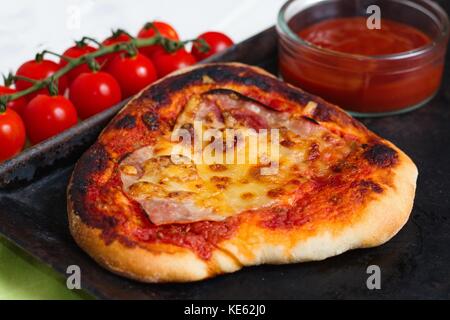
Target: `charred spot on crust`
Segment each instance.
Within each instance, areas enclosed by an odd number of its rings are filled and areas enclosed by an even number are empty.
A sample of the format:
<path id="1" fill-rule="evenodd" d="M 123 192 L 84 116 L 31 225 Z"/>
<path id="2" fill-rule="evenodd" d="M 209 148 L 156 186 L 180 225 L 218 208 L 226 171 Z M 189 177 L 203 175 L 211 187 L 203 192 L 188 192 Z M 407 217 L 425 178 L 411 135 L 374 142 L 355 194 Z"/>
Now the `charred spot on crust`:
<path id="1" fill-rule="evenodd" d="M 278 84 L 277 80 L 257 73 L 245 67 L 213 65 L 195 69 L 189 72 L 171 77 L 151 87 L 141 95 L 140 99 L 144 99 L 149 98 L 161 106 L 162 105 L 170 103 L 170 94 L 184 89 L 194 85 L 202 84 L 205 76 L 210 78 L 216 83 L 229 83 L 227 82 L 242 84 L 249 86 L 254 86 L 265 91 L 271 91 L 272 88 L 279 86 L 278 90 L 284 90 L 284 85 Z"/>
<path id="2" fill-rule="evenodd" d="M 129 115 L 129 114 L 121 118 L 115 123 L 114 127 L 117 129 L 131 129 L 135 127 L 136 125 L 136 119 L 133 115 Z"/>
<path id="3" fill-rule="evenodd" d="M 315 109 L 314 110 L 313 117 L 319 121 L 321 121 L 326 122 L 331 120 L 332 119 L 332 115 L 334 111 L 332 108 L 327 106 L 322 103 L 318 103 Z"/>
<path id="4" fill-rule="evenodd" d="M 170 104 L 171 100 L 170 95 L 175 92 L 182 90 L 192 85 L 196 85 L 200 84 L 203 80 L 203 76 L 207 74 L 203 67 L 199 69 L 196 69 L 186 73 L 171 77 L 152 86 L 147 90 L 140 95 L 139 100 L 146 99 L 151 99 L 155 103 L 157 107 Z"/>
<path id="5" fill-rule="evenodd" d="M 245 85 L 250 86 L 254 86 L 264 91 L 269 91 L 271 88 L 270 84 L 267 82 L 265 78 L 261 77 L 241 77 L 242 81 L 241 82 Z"/>
<path id="6" fill-rule="evenodd" d="M 296 89 L 290 87 L 286 87 L 288 88 L 283 91 L 285 91 L 285 95 L 288 100 L 291 100 L 301 105 L 305 105 L 311 100 L 309 96 L 306 94 Z"/>
<path id="7" fill-rule="evenodd" d="M 104 222 L 106 227 L 109 229 L 113 229 L 118 223 L 118 221 L 115 217 L 111 216 L 105 216 L 103 219 Z"/>
<path id="8" fill-rule="evenodd" d="M 162 105 L 169 104 L 171 100 L 170 99 L 168 92 L 167 93 L 161 85 L 162 84 L 159 84 L 152 86 L 141 95 L 137 100 L 138 101 L 142 101 L 146 99 L 150 99 L 157 104 Z"/>
<path id="9" fill-rule="evenodd" d="M 211 66 L 205 68 L 193 71 L 204 71 L 206 75 L 213 79 L 216 82 L 226 82 L 230 81 L 248 86 L 254 86 L 262 90 L 267 91 L 271 90 L 271 84 L 267 81 L 267 77 L 259 74 L 245 67 L 227 66 Z"/>
<path id="10" fill-rule="evenodd" d="M 174 77 L 171 82 L 168 86 L 167 88 L 169 92 L 182 90 L 183 89 L 193 84 L 199 84 L 203 83 L 203 77 L 208 74 L 201 68 L 200 69 L 196 69 L 187 73 L 182 74 Z"/>
<path id="11" fill-rule="evenodd" d="M 81 157 L 76 166 L 74 172 L 77 173 L 73 175 L 71 191 L 71 199 L 74 205 L 75 213 L 79 215 L 84 220 L 88 221 L 87 211 L 85 197 L 92 178 L 92 174 L 96 172 L 100 172 L 106 169 L 108 165 L 109 156 L 104 146 L 99 143 L 96 143 Z"/>
<path id="12" fill-rule="evenodd" d="M 359 191 L 364 194 L 370 191 L 377 193 L 381 193 L 383 192 L 383 188 L 378 184 L 375 182 L 371 180 L 359 180 L 361 181 L 356 181 L 351 184 L 351 187 L 356 188 L 358 188 Z"/>
<path id="13" fill-rule="evenodd" d="M 158 129 L 159 127 L 159 120 L 157 115 L 151 112 L 147 112 L 142 115 L 142 120 L 146 126 L 149 130 L 154 131 Z"/>
<path id="14" fill-rule="evenodd" d="M 392 166 L 396 164 L 398 160 L 398 155 L 396 151 L 390 147 L 382 143 L 378 143 L 369 147 L 363 154 L 364 158 L 371 164 L 383 168 L 387 168 Z"/>

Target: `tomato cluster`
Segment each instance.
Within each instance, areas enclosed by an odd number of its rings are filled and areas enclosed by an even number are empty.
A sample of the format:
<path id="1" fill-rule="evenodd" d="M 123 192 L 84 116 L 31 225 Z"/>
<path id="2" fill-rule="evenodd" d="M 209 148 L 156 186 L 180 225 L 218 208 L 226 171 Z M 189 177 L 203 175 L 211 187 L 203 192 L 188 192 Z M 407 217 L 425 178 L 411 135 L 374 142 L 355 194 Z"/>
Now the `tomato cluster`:
<path id="1" fill-rule="evenodd" d="M 174 51 L 168 50 L 160 43 L 130 51 L 120 51 L 99 56 L 82 65 L 77 66 L 53 83 L 53 90 L 45 88 L 9 102 L 5 112 L 0 113 L 0 162 L 15 156 L 23 149 L 27 137 L 32 145 L 47 139 L 75 125 L 79 119 L 83 120 L 111 107 L 124 99 L 134 95 L 156 80 L 174 71 L 191 65 L 233 45 L 232 39 L 219 32 L 207 32 L 202 34 L 194 41 L 190 50 L 183 45 Z M 13 94 L 31 87 L 35 82 L 49 78 L 66 65 L 70 59 L 78 58 L 96 51 L 97 47 L 90 45 L 83 40 L 77 42 L 60 56 L 60 62 L 45 59 L 43 55 L 37 55 L 35 59 L 26 62 L 19 67 L 14 78 L 15 89 L 7 85 L 0 87 L 0 96 Z M 178 33 L 171 25 L 158 21 L 145 24 L 136 37 L 140 39 L 153 37 L 158 34 L 169 40 L 180 41 Z M 130 41 L 133 37 L 125 31 L 119 29 L 100 44 L 107 46 Z"/>

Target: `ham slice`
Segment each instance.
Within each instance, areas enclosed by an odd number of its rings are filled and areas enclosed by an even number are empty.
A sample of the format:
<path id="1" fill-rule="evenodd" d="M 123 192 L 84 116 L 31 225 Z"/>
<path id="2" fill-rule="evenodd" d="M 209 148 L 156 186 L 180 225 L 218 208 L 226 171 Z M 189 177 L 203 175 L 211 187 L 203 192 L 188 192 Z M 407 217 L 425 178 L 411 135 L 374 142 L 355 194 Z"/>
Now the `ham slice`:
<path id="1" fill-rule="evenodd" d="M 124 191 L 129 197 L 138 202 L 147 214 L 152 223 L 158 225 L 178 223 L 188 223 L 207 220 L 212 221 L 223 221 L 226 217 L 215 213 L 211 208 L 198 208 L 191 200 L 182 200 L 175 198 L 171 198 L 171 194 L 177 192 L 166 192 L 166 197 L 156 197 L 151 194 L 141 193 L 136 194 L 132 192 L 133 187 L 140 182 L 148 180 L 152 180 L 155 176 L 151 177 L 145 177 L 145 171 L 144 167 L 146 162 L 152 159 L 156 159 L 160 156 L 154 154 L 154 147 L 148 146 L 135 151 L 121 161 L 120 165 L 121 171 L 121 179 Z M 149 187 L 154 184 L 148 183 Z M 160 190 L 158 186 L 154 186 Z"/>
<path id="2" fill-rule="evenodd" d="M 192 203 L 192 201 L 187 201 L 181 202 L 174 200 L 152 198 L 154 199 L 148 199 L 138 200 L 152 222 L 157 225 L 177 223 L 190 223 L 200 221 L 223 221 L 226 217 L 221 215 L 215 214 L 212 209 L 199 208 Z"/>

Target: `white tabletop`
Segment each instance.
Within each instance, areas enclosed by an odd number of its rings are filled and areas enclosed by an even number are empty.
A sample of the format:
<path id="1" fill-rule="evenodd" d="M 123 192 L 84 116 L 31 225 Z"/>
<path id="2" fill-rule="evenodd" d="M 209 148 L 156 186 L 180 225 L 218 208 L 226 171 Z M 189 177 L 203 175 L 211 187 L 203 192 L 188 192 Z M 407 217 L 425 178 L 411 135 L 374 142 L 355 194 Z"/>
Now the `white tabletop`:
<path id="1" fill-rule="evenodd" d="M 123 28 L 135 35 L 145 22 L 152 20 L 161 20 L 169 22 L 176 28 L 183 39 L 192 38 L 207 30 L 214 30 L 226 32 L 236 43 L 274 24 L 276 20 L 277 12 L 285 0 L 228 0 L 224 1 L 212 0 L 149 0 L 145 1 L 131 0 L 38 0 L 17 0 L 4 2 L 0 11 L 0 73 L 6 73 L 10 70 L 14 71 L 23 62 L 33 58 L 35 53 L 44 49 L 50 49 L 60 53 L 73 44 L 72 40 L 87 35 L 100 39 L 106 38 L 110 33 L 111 28 Z"/>

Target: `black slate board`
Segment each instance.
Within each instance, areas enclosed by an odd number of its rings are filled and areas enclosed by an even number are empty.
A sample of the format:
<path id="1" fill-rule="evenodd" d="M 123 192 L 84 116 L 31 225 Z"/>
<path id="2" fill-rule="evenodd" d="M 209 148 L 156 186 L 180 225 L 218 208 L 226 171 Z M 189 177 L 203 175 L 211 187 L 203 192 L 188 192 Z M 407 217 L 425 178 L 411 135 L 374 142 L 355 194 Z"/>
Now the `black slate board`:
<path id="1" fill-rule="evenodd" d="M 395 238 L 386 244 L 377 248 L 352 251 L 325 261 L 281 266 L 263 266 L 247 268 L 236 273 L 201 282 L 186 284 L 142 284 L 116 276 L 102 269 L 77 247 L 69 233 L 67 225 L 65 190 L 74 163 L 82 150 L 87 148 L 101 128 L 120 106 L 74 129 L 61 138 L 50 140 L 44 148 L 40 146 L 0 167 L 0 233 L 37 258 L 64 274 L 69 265 L 78 265 L 82 270 L 82 288 L 99 298 L 129 299 L 265 299 L 338 298 L 450 298 L 450 72 L 450 60 L 448 55 L 444 84 L 440 92 L 426 107 L 408 114 L 383 118 L 366 119 L 362 121 L 373 131 L 392 141 L 412 157 L 419 169 L 418 189 L 411 219 Z M 276 74 L 276 31 L 272 28 L 239 45 L 213 60 L 228 61 L 238 61 L 260 65 Z M 366 286 L 366 268 L 373 264 L 380 266 L 382 274 L 382 289 L 370 291 Z M 38 160 L 51 158 L 57 154 L 57 164 Z M 449 13 L 450 3 L 440 1 Z"/>

